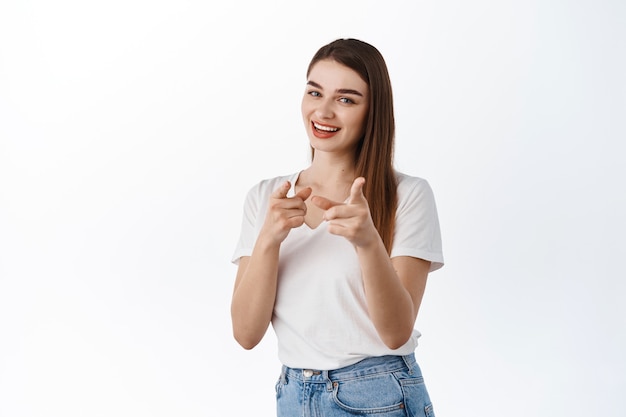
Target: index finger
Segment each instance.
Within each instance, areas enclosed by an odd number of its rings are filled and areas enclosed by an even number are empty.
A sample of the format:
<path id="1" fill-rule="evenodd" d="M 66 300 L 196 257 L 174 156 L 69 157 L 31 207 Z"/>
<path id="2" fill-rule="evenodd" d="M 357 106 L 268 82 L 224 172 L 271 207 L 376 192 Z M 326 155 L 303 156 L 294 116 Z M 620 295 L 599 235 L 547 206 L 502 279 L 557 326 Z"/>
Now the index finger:
<path id="1" fill-rule="evenodd" d="M 286 181 L 270 195 L 272 196 L 270 197 L 279 199 L 286 198 L 288 192 L 291 187 L 290 181 Z"/>
<path id="2" fill-rule="evenodd" d="M 312 192 L 312 189 L 309 187 L 307 187 L 302 190 L 298 192 L 295 196 L 300 198 L 304 201 L 306 201 L 308 199 Z"/>
<path id="3" fill-rule="evenodd" d="M 359 200 L 364 200 L 365 198 L 363 191 L 363 187 L 365 183 L 365 178 L 361 177 L 357 177 L 354 181 L 351 187 L 350 195 L 349 199 L 349 203 L 353 204 Z"/>
<path id="4" fill-rule="evenodd" d="M 343 203 L 336 202 L 320 196 L 313 196 L 311 201 L 318 207 L 324 210 L 327 210 L 335 206 L 343 204 Z"/>

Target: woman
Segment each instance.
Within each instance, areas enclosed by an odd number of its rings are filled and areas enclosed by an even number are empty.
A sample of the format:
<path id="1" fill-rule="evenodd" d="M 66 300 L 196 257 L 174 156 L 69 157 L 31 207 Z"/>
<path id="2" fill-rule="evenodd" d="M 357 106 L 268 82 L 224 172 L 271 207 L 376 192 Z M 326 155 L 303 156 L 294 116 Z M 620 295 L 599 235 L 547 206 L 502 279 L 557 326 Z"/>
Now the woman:
<path id="1" fill-rule="evenodd" d="M 432 191 L 425 180 L 400 173 L 393 169 L 394 122 L 391 84 L 384 59 L 374 46 L 355 39 L 339 39 L 321 48 L 309 64 L 305 93 L 302 100 L 302 115 L 312 151 L 311 165 L 299 173 L 261 181 L 247 195 L 240 239 L 233 258 L 238 267 L 231 308 L 234 337 L 247 350 L 260 342 L 271 322 L 277 337 L 280 360 L 284 366 L 276 387 L 278 416 L 350 416 L 374 413 L 387 416 L 433 416 L 432 406 L 413 353 L 419 336 L 414 326 L 429 272 L 443 266 L 439 224 Z"/>

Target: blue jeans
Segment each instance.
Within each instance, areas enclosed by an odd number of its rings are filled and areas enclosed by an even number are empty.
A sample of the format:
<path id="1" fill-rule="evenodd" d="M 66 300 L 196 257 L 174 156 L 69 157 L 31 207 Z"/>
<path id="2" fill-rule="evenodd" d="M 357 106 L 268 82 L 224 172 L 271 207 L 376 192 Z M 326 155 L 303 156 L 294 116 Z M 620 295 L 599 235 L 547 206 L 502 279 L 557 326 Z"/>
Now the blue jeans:
<path id="1" fill-rule="evenodd" d="M 330 371 L 323 371 L 304 369 L 295 369 L 284 366 L 276 387 L 277 407 L 278 417 L 343 417 L 352 416 L 409 417 L 434 417 L 434 413 L 421 372 L 413 354 L 405 356 L 387 356 L 367 358 L 353 365 Z"/>

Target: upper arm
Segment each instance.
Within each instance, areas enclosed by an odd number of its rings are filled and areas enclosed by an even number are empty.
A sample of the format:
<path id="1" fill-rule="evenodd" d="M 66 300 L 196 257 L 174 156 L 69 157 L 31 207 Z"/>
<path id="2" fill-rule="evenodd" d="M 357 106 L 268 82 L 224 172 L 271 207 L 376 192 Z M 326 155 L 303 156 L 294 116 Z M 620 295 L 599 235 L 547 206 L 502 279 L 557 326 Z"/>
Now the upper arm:
<path id="1" fill-rule="evenodd" d="M 404 288 L 409 292 L 414 306 L 413 313 L 414 321 L 417 316 L 424 292 L 429 271 L 431 266 L 431 262 L 419 258 L 408 256 L 398 256 L 391 259 L 394 268 Z"/>
<path id="2" fill-rule="evenodd" d="M 412 177 L 404 176 L 398 187 L 398 206 L 396 214 L 396 224 L 391 253 L 392 259 L 396 257 L 411 257 L 421 260 L 430 261 L 430 272 L 439 269 L 443 264 L 442 242 L 436 205 L 433 192 L 426 180 Z"/>
<path id="3" fill-rule="evenodd" d="M 237 291 L 236 290 L 240 282 L 242 277 L 247 269 L 249 263 L 250 257 L 248 256 L 242 256 L 241 258 L 240 256 L 238 263 L 238 267 L 233 291 Z"/>

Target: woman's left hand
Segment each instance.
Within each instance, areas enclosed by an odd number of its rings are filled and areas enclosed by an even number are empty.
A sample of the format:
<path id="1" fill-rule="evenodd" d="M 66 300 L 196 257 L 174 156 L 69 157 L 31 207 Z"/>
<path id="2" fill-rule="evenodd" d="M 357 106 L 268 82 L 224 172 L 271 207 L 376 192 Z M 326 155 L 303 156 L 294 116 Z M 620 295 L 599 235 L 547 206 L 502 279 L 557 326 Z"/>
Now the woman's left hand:
<path id="1" fill-rule="evenodd" d="M 323 216 L 324 220 L 328 222 L 328 229 L 330 233 L 344 237 L 357 247 L 365 247 L 379 239 L 379 235 L 372 221 L 368 203 L 363 193 L 363 186 L 366 180 L 362 177 L 358 177 L 354 181 L 351 187 L 350 195 L 346 203 L 335 202 L 324 197 L 318 196 L 312 197 L 312 203 L 325 211 Z"/>

